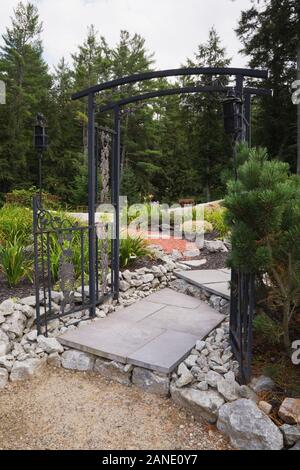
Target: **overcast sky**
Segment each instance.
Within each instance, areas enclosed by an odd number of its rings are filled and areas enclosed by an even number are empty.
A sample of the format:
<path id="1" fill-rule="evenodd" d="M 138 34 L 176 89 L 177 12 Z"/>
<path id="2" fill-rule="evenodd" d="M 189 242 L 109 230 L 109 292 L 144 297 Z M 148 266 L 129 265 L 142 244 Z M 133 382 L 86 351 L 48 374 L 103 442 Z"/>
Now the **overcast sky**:
<path id="1" fill-rule="evenodd" d="M 38 6 L 44 26 L 42 37 L 45 53 L 45 58 L 50 65 L 56 64 L 60 57 L 64 56 L 69 60 L 71 53 L 75 51 L 77 46 L 82 43 L 86 35 L 88 25 L 94 24 L 97 31 L 107 39 L 109 45 L 113 46 L 118 40 L 120 30 L 125 29 L 133 33 L 140 33 L 146 40 L 146 44 L 149 50 L 155 52 L 156 68 L 175 68 L 184 63 L 187 57 L 191 57 L 196 50 L 199 43 L 206 41 L 210 27 L 215 26 L 229 54 L 233 59 L 231 65 L 240 67 L 247 65 L 247 58 L 237 53 L 241 46 L 234 32 L 241 11 L 250 6 L 250 0 L 237 0 L 233 2 L 229 0 L 31 0 Z M 10 22 L 10 17 L 19 0 L 1 0 L 0 7 L 0 35 L 4 33 L 6 27 Z"/>

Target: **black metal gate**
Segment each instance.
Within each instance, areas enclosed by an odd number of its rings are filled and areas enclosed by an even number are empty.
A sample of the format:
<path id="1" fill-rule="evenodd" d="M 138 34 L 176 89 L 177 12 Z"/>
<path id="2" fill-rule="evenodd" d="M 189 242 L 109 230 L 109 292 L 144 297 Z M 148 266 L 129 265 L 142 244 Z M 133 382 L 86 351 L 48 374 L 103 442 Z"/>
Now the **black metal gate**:
<path id="1" fill-rule="evenodd" d="M 68 215 L 62 214 L 47 210 L 44 206 L 41 193 L 33 198 L 33 223 L 35 266 L 36 310 L 36 320 L 38 333 L 47 335 L 49 322 L 67 316 L 74 315 L 74 323 L 96 316 L 96 308 L 110 298 L 116 298 L 118 291 L 118 279 L 115 275 L 115 262 L 116 258 L 114 236 L 116 220 L 116 215 L 111 213 L 112 220 L 101 220 L 95 223 L 95 216 L 98 204 L 108 204 L 111 198 L 110 183 L 110 153 L 112 134 L 109 130 L 104 129 L 96 133 L 95 146 L 95 184 L 98 188 L 98 174 L 101 173 L 102 192 L 95 190 L 96 198 L 93 206 L 94 216 L 94 221 L 92 225 L 78 222 Z M 93 269 L 91 269 L 91 252 L 93 261 Z"/>
<path id="2" fill-rule="evenodd" d="M 231 281 L 230 323 L 230 340 L 234 355 L 239 363 L 240 377 L 241 384 L 247 384 L 251 378 L 251 372 L 253 337 L 252 327 L 255 308 L 255 275 L 251 273 L 246 273 L 236 270 L 232 270 Z"/>

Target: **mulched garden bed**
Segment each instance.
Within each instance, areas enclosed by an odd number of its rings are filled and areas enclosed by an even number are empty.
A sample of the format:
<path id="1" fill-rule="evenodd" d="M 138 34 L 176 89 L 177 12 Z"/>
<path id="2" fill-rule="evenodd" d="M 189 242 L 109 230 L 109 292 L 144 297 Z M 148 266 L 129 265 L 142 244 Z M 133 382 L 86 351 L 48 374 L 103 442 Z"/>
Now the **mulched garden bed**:
<path id="1" fill-rule="evenodd" d="M 10 287 L 5 280 L 3 274 L 0 273 L 0 303 L 8 298 L 13 297 L 21 298 L 33 295 L 35 294 L 35 289 L 33 284 L 28 281 L 24 281 L 20 283 L 17 287 Z"/>

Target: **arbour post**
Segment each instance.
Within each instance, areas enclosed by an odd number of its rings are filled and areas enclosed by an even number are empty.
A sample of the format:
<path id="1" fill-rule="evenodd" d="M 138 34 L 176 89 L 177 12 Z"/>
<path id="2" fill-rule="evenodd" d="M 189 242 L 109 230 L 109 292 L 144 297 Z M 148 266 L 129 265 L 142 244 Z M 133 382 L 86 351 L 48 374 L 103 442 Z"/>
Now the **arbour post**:
<path id="1" fill-rule="evenodd" d="M 112 189 L 112 202 L 114 209 L 114 214 L 115 218 L 114 223 L 113 253 L 112 260 L 112 277 L 113 293 L 114 299 L 118 299 L 119 295 L 119 258 L 120 236 L 120 205 L 119 201 L 120 191 L 120 110 L 119 106 L 114 106 L 114 135 L 113 146 L 112 169 L 112 175 L 111 179 Z"/>
<path id="2" fill-rule="evenodd" d="M 95 316 L 96 288 L 95 284 L 96 276 L 96 241 L 95 218 L 96 190 L 96 180 L 95 175 L 96 171 L 95 156 L 95 125 L 94 94 L 90 93 L 88 96 L 88 213 L 89 235 L 89 283 L 90 313 L 91 318 Z"/>

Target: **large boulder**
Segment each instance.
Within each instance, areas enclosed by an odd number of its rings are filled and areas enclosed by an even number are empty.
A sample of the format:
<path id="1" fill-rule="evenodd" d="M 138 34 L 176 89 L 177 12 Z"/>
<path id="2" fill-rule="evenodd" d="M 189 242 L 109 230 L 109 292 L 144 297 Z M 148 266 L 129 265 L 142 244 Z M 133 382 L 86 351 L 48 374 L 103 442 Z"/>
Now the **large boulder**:
<path id="1" fill-rule="evenodd" d="M 38 345 L 42 350 L 48 354 L 57 353 L 62 353 L 64 350 L 63 346 L 58 342 L 56 338 L 44 337 L 46 336 L 41 335 L 37 337 L 37 341 Z"/>
<path id="2" fill-rule="evenodd" d="M 62 367 L 72 370 L 85 371 L 92 371 L 94 367 L 95 359 L 93 355 L 83 352 L 75 350 L 66 350 L 62 355 Z"/>
<path id="3" fill-rule="evenodd" d="M 6 369 L 2 368 L 0 368 L 0 390 L 4 389 L 8 381 L 8 371 Z"/>
<path id="4" fill-rule="evenodd" d="M 217 426 L 220 431 L 229 437 L 232 445 L 236 448 L 243 450 L 279 450 L 283 448 L 283 435 L 277 427 L 256 405 L 252 400 L 240 399 L 232 403 L 228 403 L 222 406 L 219 411 L 219 416 Z"/>
<path id="5" fill-rule="evenodd" d="M 170 390 L 170 380 L 168 376 L 164 374 L 157 373 L 147 369 L 135 367 L 132 373 L 132 383 L 147 392 L 161 396 L 169 396 Z"/>
<path id="6" fill-rule="evenodd" d="M 217 391 L 213 390 L 203 391 L 192 388 L 179 389 L 173 383 L 171 386 L 171 393 L 173 401 L 178 405 L 192 412 L 194 416 L 205 420 L 208 422 L 213 424 L 217 421 L 219 408 L 224 404 L 224 399 Z"/>
<path id="7" fill-rule="evenodd" d="M 132 367 L 112 361 L 108 361 L 100 358 L 95 360 L 94 371 L 109 379 L 125 385 L 131 385 L 131 377 Z"/>
<path id="8" fill-rule="evenodd" d="M 28 379 L 35 375 L 39 375 L 42 371 L 46 363 L 47 362 L 43 359 L 30 358 L 23 361 L 16 361 L 13 366 L 11 371 L 10 378 L 11 381 L 19 381 Z"/>

